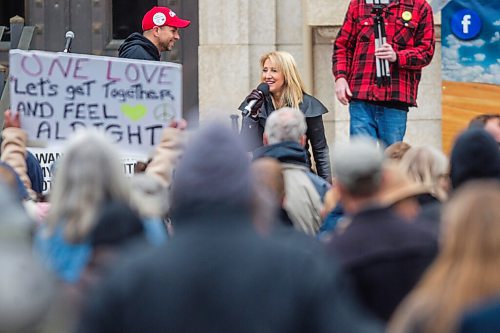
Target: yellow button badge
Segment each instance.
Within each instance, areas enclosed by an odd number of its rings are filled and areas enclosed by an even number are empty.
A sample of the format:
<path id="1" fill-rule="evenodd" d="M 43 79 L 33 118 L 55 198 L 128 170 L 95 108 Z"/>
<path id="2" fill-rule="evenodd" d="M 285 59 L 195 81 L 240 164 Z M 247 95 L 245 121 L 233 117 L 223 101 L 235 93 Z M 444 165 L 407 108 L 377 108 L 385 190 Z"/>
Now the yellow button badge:
<path id="1" fill-rule="evenodd" d="M 403 20 L 407 22 L 411 20 L 412 19 L 412 15 L 411 12 L 407 11 L 404 11 L 402 14 L 402 16 Z"/>

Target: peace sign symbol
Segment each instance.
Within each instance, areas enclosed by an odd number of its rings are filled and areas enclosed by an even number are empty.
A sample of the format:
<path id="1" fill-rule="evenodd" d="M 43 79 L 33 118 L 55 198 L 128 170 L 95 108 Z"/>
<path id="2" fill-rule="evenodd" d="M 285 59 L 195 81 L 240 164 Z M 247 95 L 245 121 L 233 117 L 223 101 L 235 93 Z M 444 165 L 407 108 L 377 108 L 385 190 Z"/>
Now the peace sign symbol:
<path id="1" fill-rule="evenodd" d="M 164 122 L 168 122 L 174 119 L 175 115 L 175 111 L 173 106 L 168 104 L 169 103 L 163 103 L 154 108 L 154 112 L 153 112 L 155 120 L 164 121 Z"/>

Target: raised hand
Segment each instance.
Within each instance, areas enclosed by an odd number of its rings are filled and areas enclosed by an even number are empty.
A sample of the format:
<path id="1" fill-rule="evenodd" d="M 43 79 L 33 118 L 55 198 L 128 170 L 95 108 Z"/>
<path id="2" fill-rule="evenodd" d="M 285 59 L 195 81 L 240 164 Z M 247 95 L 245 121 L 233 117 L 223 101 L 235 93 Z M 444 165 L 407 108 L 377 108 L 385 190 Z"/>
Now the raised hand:
<path id="1" fill-rule="evenodd" d="M 15 127 L 15 128 L 19 128 L 21 127 L 20 120 L 20 116 L 19 112 L 14 115 L 12 113 L 10 109 L 9 109 L 4 112 L 4 128 Z"/>

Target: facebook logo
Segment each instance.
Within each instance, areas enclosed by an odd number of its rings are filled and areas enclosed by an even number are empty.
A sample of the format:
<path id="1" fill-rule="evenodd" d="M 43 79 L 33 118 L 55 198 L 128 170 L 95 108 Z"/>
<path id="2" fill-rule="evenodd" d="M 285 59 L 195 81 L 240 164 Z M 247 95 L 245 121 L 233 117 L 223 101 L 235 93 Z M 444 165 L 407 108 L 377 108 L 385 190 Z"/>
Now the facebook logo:
<path id="1" fill-rule="evenodd" d="M 469 34 L 469 26 L 471 23 L 471 15 L 467 14 L 465 15 L 464 15 L 461 23 L 462 23 L 463 30 L 463 34 Z"/>
<path id="2" fill-rule="evenodd" d="M 478 14 L 474 11 L 470 9 L 464 9 L 457 12 L 452 16 L 451 25 L 452 31 L 455 36 L 460 39 L 465 40 L 469 40 L 474 38 L 478 36 L 480 32 L 482 27 L 482 23 L 481 19 Z"/>

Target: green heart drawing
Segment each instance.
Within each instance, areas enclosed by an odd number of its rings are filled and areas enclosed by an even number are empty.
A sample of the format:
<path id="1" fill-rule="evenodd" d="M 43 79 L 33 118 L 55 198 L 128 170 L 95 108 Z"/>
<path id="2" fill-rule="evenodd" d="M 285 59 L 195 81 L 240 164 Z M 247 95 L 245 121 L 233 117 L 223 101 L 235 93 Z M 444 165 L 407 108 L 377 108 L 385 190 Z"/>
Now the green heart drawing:
<path id="1" fill-rule="evenodd" d="M 121 112 L 126 116 L 133 121 L 137 121 L 144 117 L 147 113 L 147 109 L 144 105 L 140 104 L 133 106 L 126 104 L 122 104 L 121 107 Z"/>

